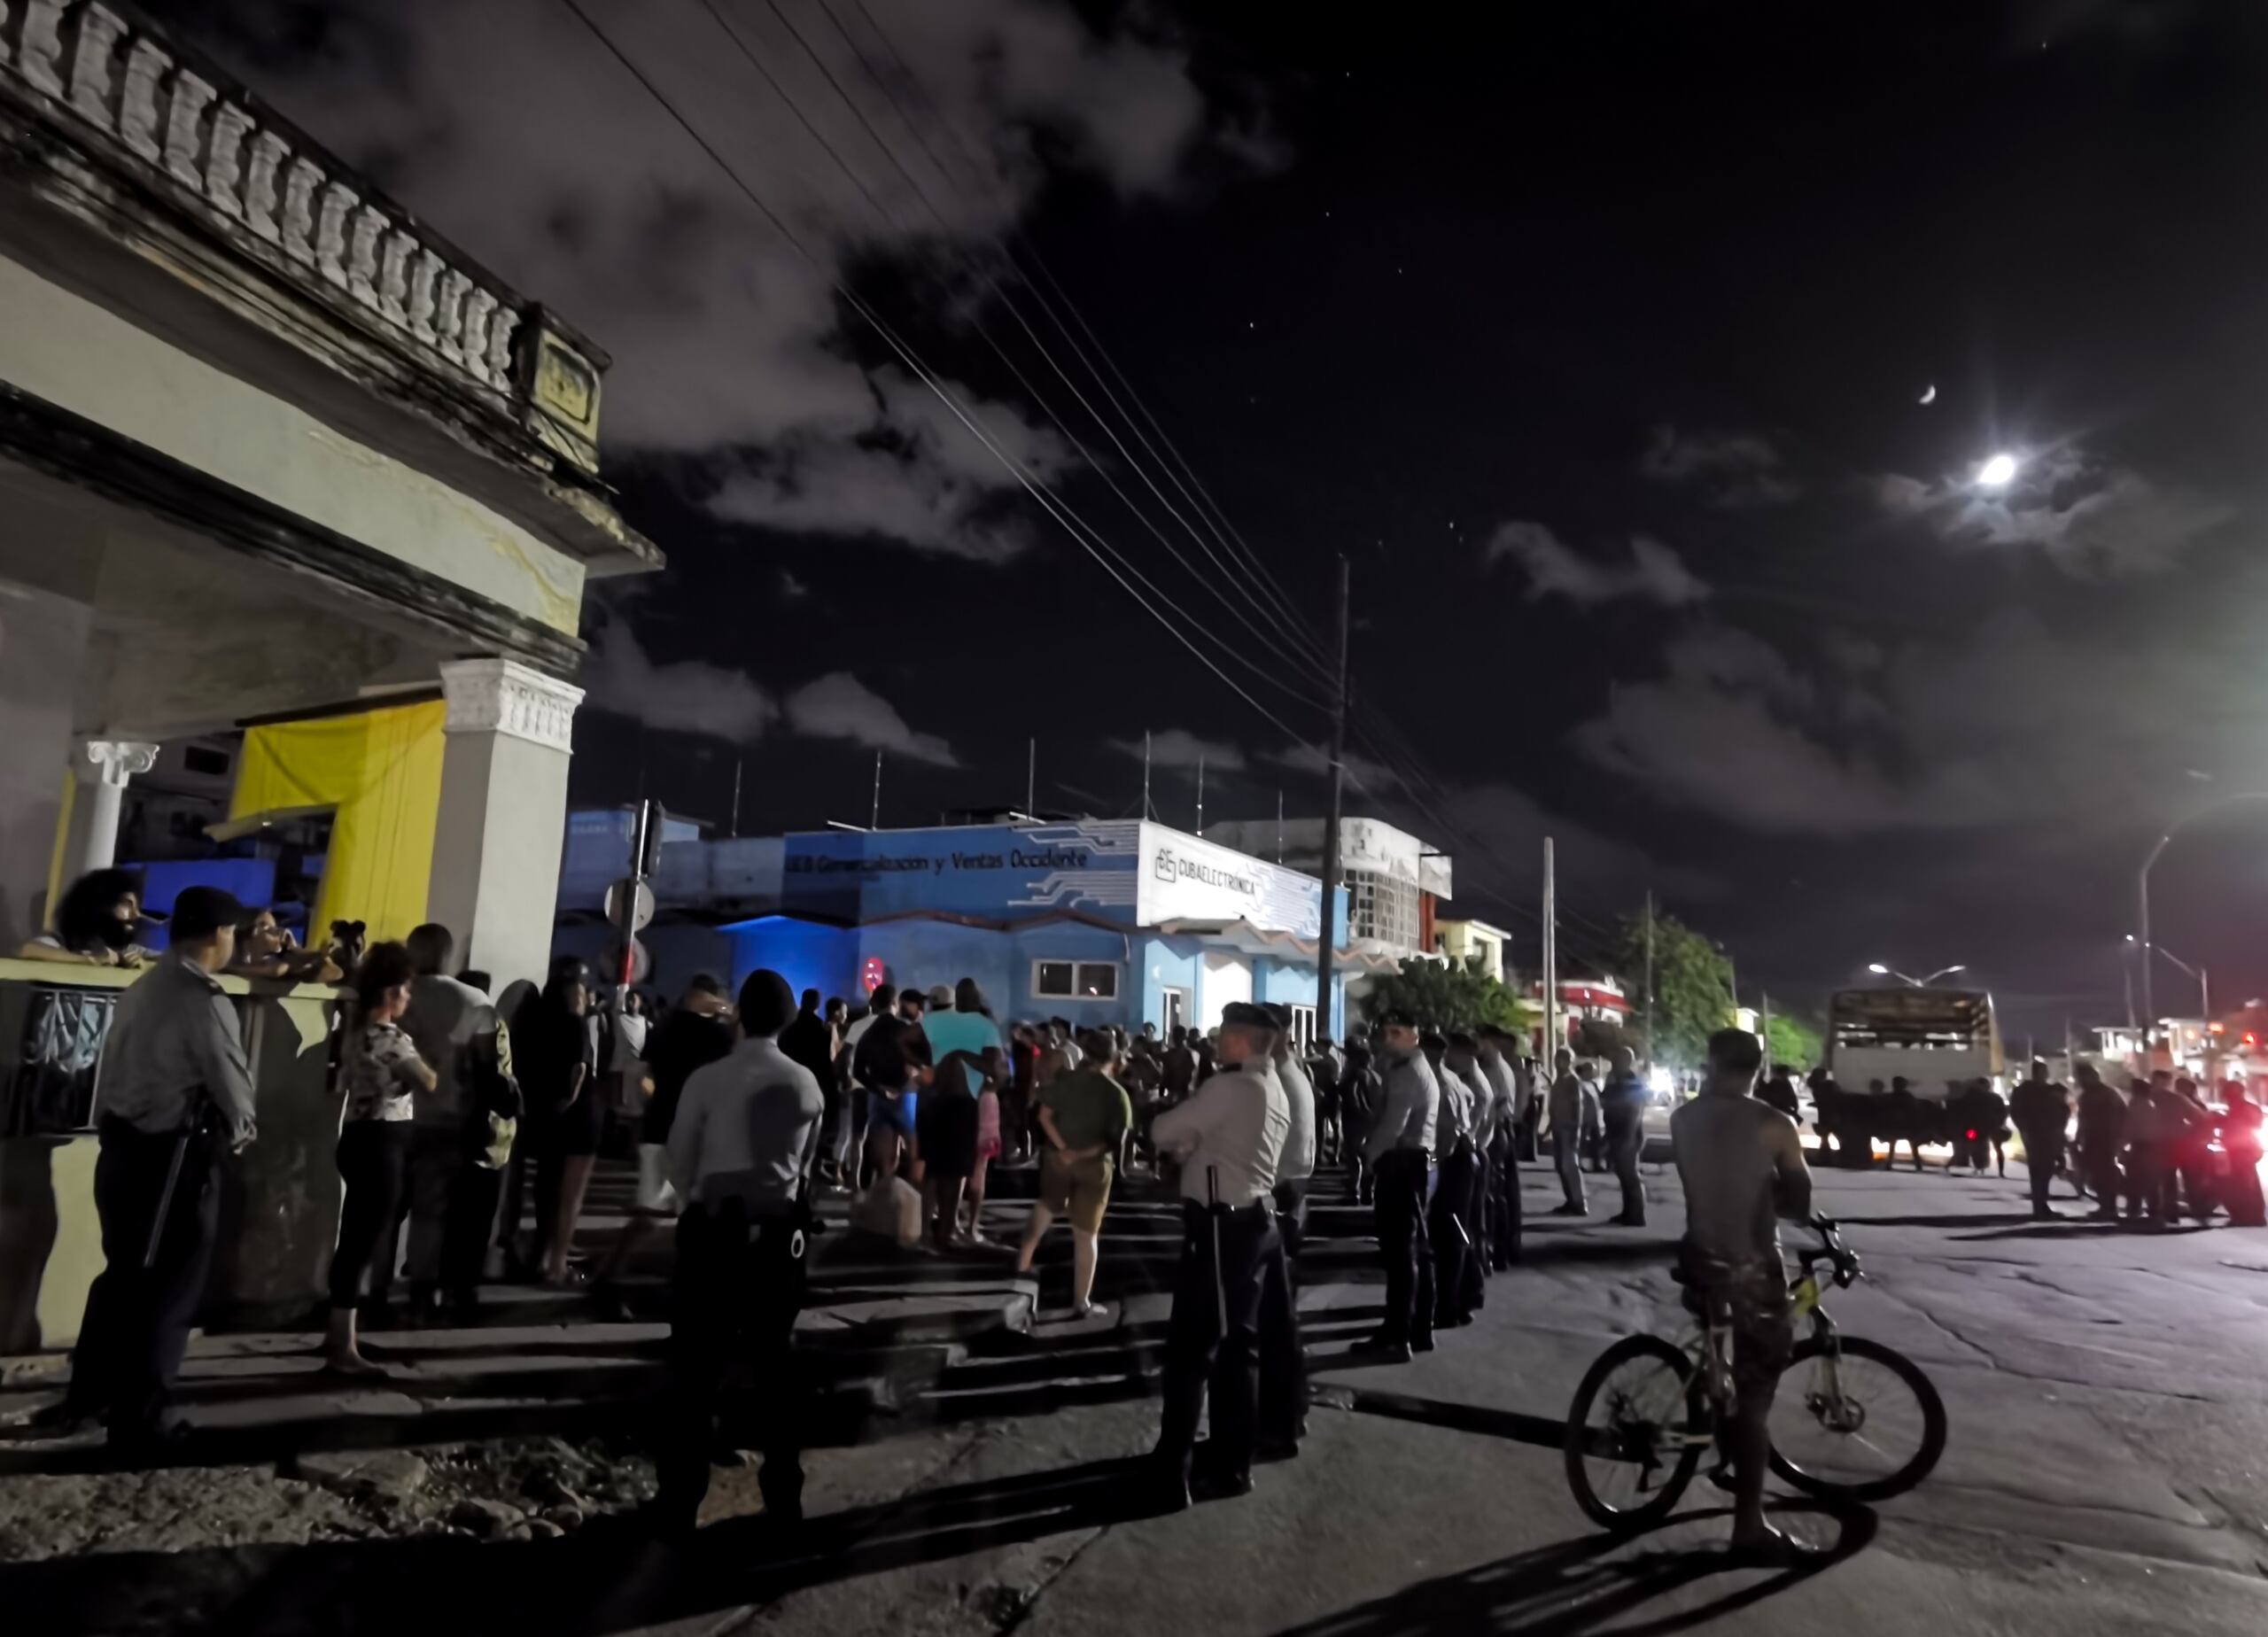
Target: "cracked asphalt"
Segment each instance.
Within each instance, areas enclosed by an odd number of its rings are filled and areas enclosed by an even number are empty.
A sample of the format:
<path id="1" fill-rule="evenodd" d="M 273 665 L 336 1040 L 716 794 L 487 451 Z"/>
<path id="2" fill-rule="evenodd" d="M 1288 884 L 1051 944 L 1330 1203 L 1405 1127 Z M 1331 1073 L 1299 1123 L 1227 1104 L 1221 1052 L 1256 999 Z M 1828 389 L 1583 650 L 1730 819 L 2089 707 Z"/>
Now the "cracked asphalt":
<path id="1" fill-rule="evenodd" d="M 1618 1546 L 1600 1539 L 1573 1506 L 1550 1434 L 1582 1369 L 1606 1340 L 1638 1327 L 1676 1324 L 1666 1254 L 1681 1225 L 1674 1178 L 1651 1177 L 1653 1227 L 1642 1231 L 1538 1218 L 1552 1199 L 1542 1171 L 1527 1174 L 1529 1266 L 1492 1282 L 1483 1317 L 1409 1367 L 1361 1366 L 1332 1340 L 1313 1346 L 1318 1401 L 1301 1459 L 1262 1470 L 1255 1494 L 1165 1518 L 1104 1523 L 1084 1502 L 1123 1478 L 1107 1462 L 1147 1447 L 1155 1407 L 1138 1400 L 930 1433 L 814 1458 L 812 1509 L 882 1506 L 877 1530 L 921 1535 L 920 1495 L 976 1507 L 967 1551 L 923 1537 L 907 1563 L 869 1539 L 852 1550 L 877 1566 L 646 1630 L 951 1633 L 1275 1633 L 1374 1637 L 1405 1632 L 1930 1633 L 2261 1633 L 2268 1623 L 2268 1234 L 2226 1229 L 2146 1236 L 2029 1220 L 2020 1164 L 2008 1179 L 1821 1172 L 1819 1204 L 1842 1219 L 1871 1276 L 1828 1304 L 1845 1330 L 1897 1346 L 1930 1371 L 1950 1410 L 1951 1444 L 1930 1483 L 1869 1513 L 1834 1518 L 1784 1502 L 1782 1521 L 1825 1550 L 1819 1563 L 1790 1575 L 1732 1570 L 1716 1550 L 1727 1521 L 1703 1482 L 1667 1528 Z M 1345 1335 L 1377 1292 L 1356 1284 L 1308 1292 L 1315 1335 Z M 1059 1517 L 1013 1498 L 1049 1484 L 1071 1485 Z M 726 1473 L 716 1515 L 754 1505 L 752 1483 Z M 1615 1191 L 1593 1182 L 1593 1210 L 1603 1220 Z"/>

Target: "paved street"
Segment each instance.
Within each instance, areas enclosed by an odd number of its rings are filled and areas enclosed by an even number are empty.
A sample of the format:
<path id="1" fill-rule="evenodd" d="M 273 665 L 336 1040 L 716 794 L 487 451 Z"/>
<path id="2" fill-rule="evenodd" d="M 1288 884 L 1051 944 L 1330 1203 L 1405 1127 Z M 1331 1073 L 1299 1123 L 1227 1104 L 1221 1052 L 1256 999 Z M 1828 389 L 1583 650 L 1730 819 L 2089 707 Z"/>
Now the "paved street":
<path id="1" fill-rule="evenodd" d="M 1678 1230 L 1674 1183 L 1656 1177 L 1655 1226 L 1643 1233 L 1530 1217 L 1530 1266 L 1493 1283 L 1483 1318 L 1408 1368 L 1359 1367 L 1343 1355 L 1373 1318 L 1374 1289 L 1352 1279 L 1357 1213 L 1328 1204 L 1317 1214 L 1332 1280 L 1308 1292 L 1320 1400 L 1303 1457 L 1264 1470 L 1256 1494 L 1168 1518 L 1121 1521 L 1125 1460 L 1148 1446 L 1156 1411 L 1139 1393 L 1159 1336 L 1160 1300 L 1136 1295 L 1109 1322 L 1040 1324 L 1022 1351 L 962 1362 L 940 1393 L 967 1404 L 812 1456 L 812 1536 L 782 1558 L 762 1539 L 752 1473 L 721 1470 L 700 1542 L 666 1556 L 594 1527 L 565 1540 L 478 1543 L 453 1539 L 259 1545 L 172 1554 L 115 1550 L 0 1569 L 7 1606 L 53 1609 L 58 1630 L 126 1629 L 130 1618 L 230 1613 L 230 1630 L 295 1631 L 319 1608 L 327 1630 L 400 1630 L 408 1619 L 480 1630 L 512 1615 L 528 1630 L 914 1632 L 1380 1633 L 1425 1630 L 1928 1633 L 2183 1631 L 2255 1634 L 2268 1625 L 2268 1401 L 2256 1363 L 2268 1333 L 2268 1237 L 2225 1229 L 2144 1237 L 2028 1220 L 2019 1166 L 2008 1180 L 1822 1173 L 1821 1203 L 1844 1220 L 1874 1279 L 1829 1303 L 1848 1330 L 1893 1342 L 1928 1367 L 1948 1401 L 1953 1442 L 1937 1475 L 1918 1492 L 1852 1520 L 1788 1509 L 1783 1520 L 1833 1551 L 1812 1573 L 1728 1571 L 1713 1549 L 1726 1525 L 1704 1479 L 1671 1527 L 1611 1549 L 1574 1508 L 1562 1473 L 1557 1426 L 1580 1371 L 1607 1338 L 1668 1316 L 1665 1249 Z M 1118 1212 L 1120 1273 L 1141 1283 L 1155 1277 L 1163 1206 L 1131 1203 Z M 1526 1177 L 1532 1214 L 1552 1203 L 1543 1171 Z M 436 1608 L 433 1575 L 455 1589 Z"/>

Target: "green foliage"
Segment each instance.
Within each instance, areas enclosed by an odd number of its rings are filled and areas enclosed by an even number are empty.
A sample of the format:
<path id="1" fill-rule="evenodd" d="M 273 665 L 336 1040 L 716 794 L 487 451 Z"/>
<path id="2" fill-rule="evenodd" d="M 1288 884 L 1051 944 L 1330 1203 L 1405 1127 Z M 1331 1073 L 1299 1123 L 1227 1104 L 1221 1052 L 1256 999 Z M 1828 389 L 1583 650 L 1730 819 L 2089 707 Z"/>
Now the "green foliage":
<path id="1" fill-rule="evenodd" d="M 1643 1058 L 1643 1031 L 1613 1021 L 1588 1017 L 1577 1022 L 1570 1045 L 1578 1059 L 1591 1059 L 1602 1064 L 1611 1064 L 1617 1049 L 1628 1048 L 1635 1057 Z"/>
<path id="2" fill-rule="evenodd" d="M 1653 922 L 1653 1043 L 1655 1060 L 1676 1068 L 1695 1068 L 1704 1059 L 1708 1035 L 1734 1021 L 1731 963 L 1705 937 L 1669 916 L 1657 915 Z M 1631 979 L 1640 1018 L 1644 1018 L 1645 927 L 1642 917 L 1626 919 L 1618 952 L 1619 969 Z"/>
<path id="3" fill-rule="evenodd" d="M 1395 1009 L 1410 1012 L 1421 1028 L 1438 1032 L 1467 1031 L 1483 1023 L 1521 1033 L 1534 1026 L 1528 1009 L 1511 989 L 1481 970 L 1478 956 L 1462 966 L 1446 965 L 1413 957 L 1402 959 L 1400 973 L 1377 980 L 1362 1003 L 1367 1018 L 1374 1021 L 1383 1012 Z"/>
<path id="4" fill-rule="evenodd" d="M 1800 1074 L 1821 1062 L 1821 1037 L 1819 1032 L 1798 1020 L 1774 1013 L 1769 1022 L 1767 1045 L 1770 1062 L 1785 1065 Z"/>

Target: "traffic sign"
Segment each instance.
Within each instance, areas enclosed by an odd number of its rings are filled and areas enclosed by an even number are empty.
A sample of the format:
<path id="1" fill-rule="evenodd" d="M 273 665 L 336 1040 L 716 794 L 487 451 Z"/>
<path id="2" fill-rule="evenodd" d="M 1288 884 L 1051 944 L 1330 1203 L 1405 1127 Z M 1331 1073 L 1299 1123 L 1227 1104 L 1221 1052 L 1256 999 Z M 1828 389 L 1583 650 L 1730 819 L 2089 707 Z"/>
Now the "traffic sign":
<path id="1" fill-rule="evenodd" d="M 627 966 L 625 969 L 624 944 L 619 938 L 610 940 L 606 951 L 606 971 L 614 982 L 633 986 L 645 982 L 651 974 L 653 965 L 651 951 L 634 936 L 629 940 Z"/>
<path id="2" fill-rule="evenodd" d="M 633 934 L 642 930 L 651 923 L 656 912 L 656 901 L 652 888 L 645 881 L 625 877 L 610 885 L 605 897 L 605 912 L 608 921 L 618 930 Z M 632 915 L 627 927 L 624 927 L 624 914 L 626 907 Z"/>

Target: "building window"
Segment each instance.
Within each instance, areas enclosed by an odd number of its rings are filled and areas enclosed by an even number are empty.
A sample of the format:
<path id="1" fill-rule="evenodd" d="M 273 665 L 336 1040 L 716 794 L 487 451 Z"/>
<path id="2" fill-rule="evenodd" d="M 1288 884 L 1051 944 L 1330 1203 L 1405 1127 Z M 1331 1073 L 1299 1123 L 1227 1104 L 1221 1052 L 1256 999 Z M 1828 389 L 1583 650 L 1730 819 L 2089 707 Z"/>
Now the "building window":
<path id="1" fill-rule="evenodd" d="M 1033 963 L 1032 993 L 1037 997 L 1083 1000 L 1107 1000 L 1117 998 L 1119 971 L 1116 963 L 1043 960 Z"/>
<path id="2" fill-rule="evenodd" d="M 1315 1006 L 1293 1005 L 1290 1009 L 1292 1019 L 1292 1035 L 1295 1052 L 1302 1058 L 1312 1051 L 1316 1043 L 1316 1010 Z"/>

